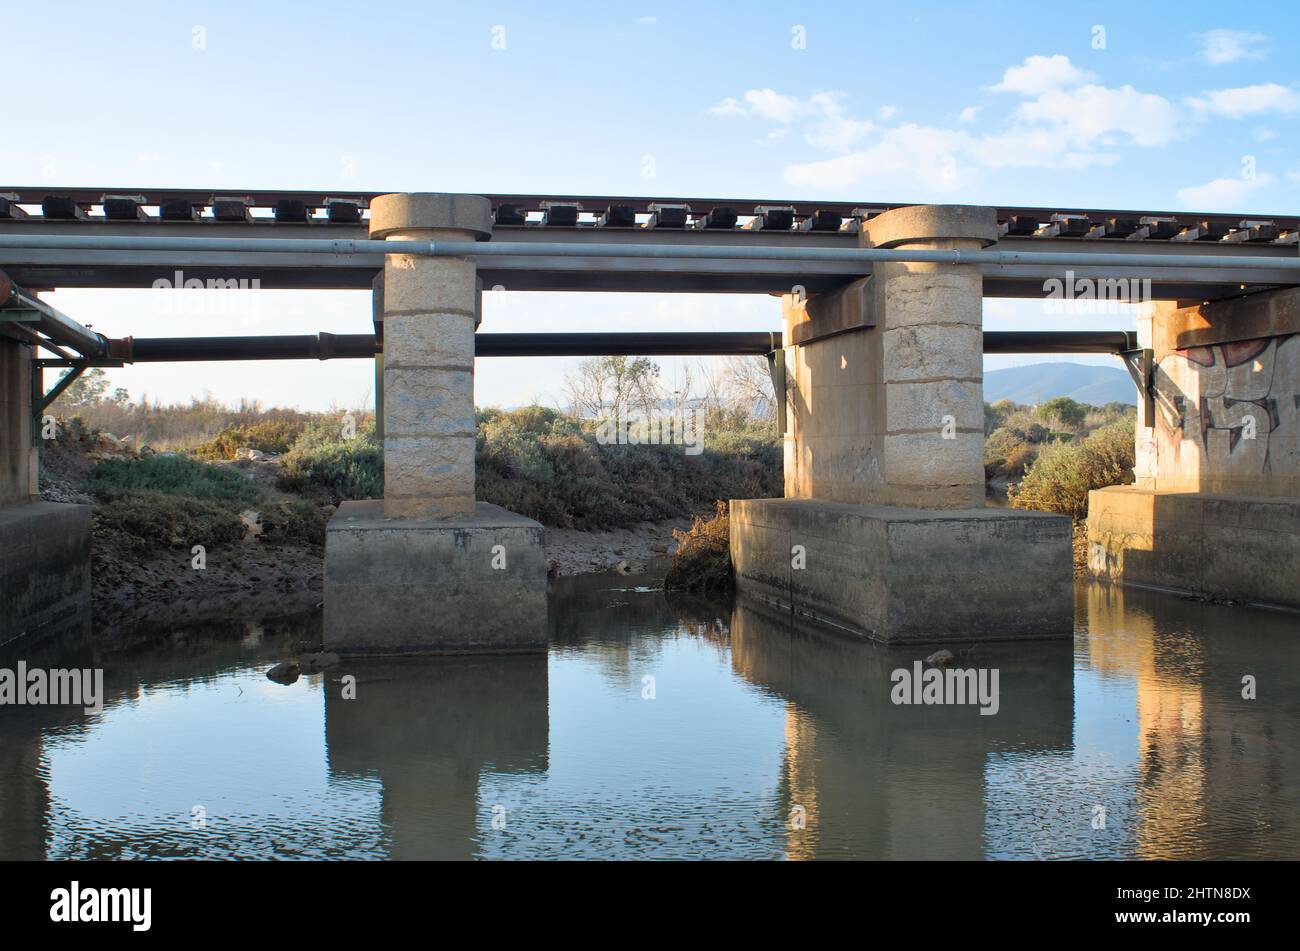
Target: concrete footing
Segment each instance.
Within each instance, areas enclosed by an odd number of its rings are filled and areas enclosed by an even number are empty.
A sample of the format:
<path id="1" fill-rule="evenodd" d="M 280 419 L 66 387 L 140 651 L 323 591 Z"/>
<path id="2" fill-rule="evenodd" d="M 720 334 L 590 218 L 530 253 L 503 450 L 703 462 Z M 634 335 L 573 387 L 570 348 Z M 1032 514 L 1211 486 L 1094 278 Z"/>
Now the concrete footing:
<path id="1" fill-rule="evenodd" d="M 324 638 L 326 650 L 356 654 L 439 653 L 544 651 L 546 646 L 546 568 L 543 527 L 537 522 L 481 501 L 472 515 L 443 518 L 385 517 L 383 501 L 345 502 L 331 519 L 326 532 Z"/>
<path id="2" fill-rule="evenodd" d="M 1198 595 L 1300 609 L 1300 499 L 1193 493 L 1160 493 L 1134 486 L 1116 486 L 1089 493 L 1088 564 L 1093 576 L 1117 582 L 1188 592 Z"/>
<path id="3" fill-rule="evenodd" d="M 26 636 L 40 636 L 88 614 L 90 609 L 91 507 L 84 505 L 31 502 L 0 507 L 0 645 Z"/>
<path id="4" fill-rule="evenodd" d="M 731 550 L 737 585 L 741 592 L 828 624 L 887 643 L 930 643 L 1069 638 L 1073 636 L 1073 580 L 1069 518 L 1049 514 L 985 508 L 935 510 L 839 503 L 807 499 L 733 500 L 730 514 Z"/>

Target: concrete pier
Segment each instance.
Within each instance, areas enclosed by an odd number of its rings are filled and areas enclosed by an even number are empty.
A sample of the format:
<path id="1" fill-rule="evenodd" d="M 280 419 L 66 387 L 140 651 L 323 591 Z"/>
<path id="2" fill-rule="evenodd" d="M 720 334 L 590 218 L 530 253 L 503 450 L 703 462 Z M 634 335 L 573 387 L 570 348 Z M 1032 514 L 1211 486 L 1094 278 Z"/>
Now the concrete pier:
<path id="1" fill-rule="evenodd" d="M 871 277 L 816 298 L 793 292 L 784 298 L 789 429 L 785 444 L 785 500 L 733 500 L 731 508 L 731 551 L 740 590 L 828 623 L 890 643 L 1071 637 L 1073 616 L 1070 523 L 1065 517 L 984 507 L 982 364 L 982 279 L 978 267 L 881 262 Z M 862 246 L 961 250 L 986 247 L 996 242 L 997 224 L 993 209 L 965 206 L 921 206 L 891 210 L 863 223 Z"/>
<path id="2" fill-rule="evenodd" d="M 1153 350 L 1153 413 L 1140 402 L 1136 439 L 1135 484 L 1093 491 L 1089 498 L 1089 569 L 1095 576 L 1123 583 L 1184 591 L 1210 597 L 1300 608 L 1300 289 L 1286 289 L 1219 302 L 1186 306 L 1164 301 L 1145 304 L 1139 319 L 1139 346 Z"/>
<path id="3" fill-rule="evenodd" d="M 473 260 L 449 257 L 387 255 L 382 281 L 375 282 L 376 312 L 383 324 L 382 407 L 385 480 L 383 500 L 344 503 L 327 525 L 324 635 L 327 649 L 348 653 L 527 651 L 545 649 L 546 573 L 541 524 L 475 500 L 474 334 L 481 317 L 481 287 Z M 391 194 L 371 201 L 371 238 L 436 241 L 486 240 L 492 235 L 489 201 L 477 196 L 436 194 Z"/>
<path id="4" fill-rule="evenodd" d="M 38 456 L 32 436 L 32 349 L 26 345 L 0 338 L 0 645 L 25 637 L 44 636 L 87 618 L 90 602 L 91 507 L 38 501 Z"/>

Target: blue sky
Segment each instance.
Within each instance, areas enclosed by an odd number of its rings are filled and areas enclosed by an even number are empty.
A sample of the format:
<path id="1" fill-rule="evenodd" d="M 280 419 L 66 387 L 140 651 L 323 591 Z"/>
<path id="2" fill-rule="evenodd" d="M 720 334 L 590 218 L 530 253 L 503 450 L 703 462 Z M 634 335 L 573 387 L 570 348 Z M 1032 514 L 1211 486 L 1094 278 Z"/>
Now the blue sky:
<path id="1" fill-rule="evenodd" d="M 1300 195 L 1300 90 L 1292 67 L 1300 50 L 1300 13 L 1290 4 L 747 3 L 437 4 L 226 3 L 13 4 L 5 12 L 8 74 L 20 104 L 0 156 L 0 181 L 14 185 L 177 186 L 222 189 L 424 190 L 701 196 L 889 202 L 925 201 L 1239 212 L 1254 215 L 1295 213 Z M 483 330 L 758 329 L 779 327 L 779 307 L 769 298 L 511 294 L 489 302 Z M 255 313 L 205 326 L 197 316 L 159 314 L 144 292 L 62 292 L 53 302 L 109 334 L 360 332 L 368 326 L 367 294 L 267 292 Z M 181 399 L 198 392 L 314 407 L 370 400 L 370 367 L 342 362 L 257 366 L 127 367 L 113 376 L 134 392 Z M 478 402 L 510 404 L 556 395 L 567 361 L 481 361 Z M 1044 317 L 1040 303 L 986 303 L 987 329 L 1131 327 L 1128 315 Z M 999 358 L 990 367 L 1039 358 Z"/>

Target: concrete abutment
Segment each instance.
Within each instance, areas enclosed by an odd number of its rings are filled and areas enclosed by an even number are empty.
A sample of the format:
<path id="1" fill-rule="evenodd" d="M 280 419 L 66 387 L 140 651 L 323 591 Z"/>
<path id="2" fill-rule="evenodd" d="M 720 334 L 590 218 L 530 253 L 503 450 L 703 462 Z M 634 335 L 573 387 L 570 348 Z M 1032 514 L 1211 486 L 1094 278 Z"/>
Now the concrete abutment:
<path id="1" fill-rule="evenodd" d="M 1088 525 L 1089 569 L 1094 576 L 1116 582 L 1182 591 L 1209 597 L 1300 609 L 1300 288 L 1253 294 L 1232 300 L 1190 305 L 1162 301 L 1145 304 L 1139 318 L 1139 345 L 1153 351 L 1152 414 L 1140 402 L 1136 436 L 1135 484 L 1090 492 Z"/>

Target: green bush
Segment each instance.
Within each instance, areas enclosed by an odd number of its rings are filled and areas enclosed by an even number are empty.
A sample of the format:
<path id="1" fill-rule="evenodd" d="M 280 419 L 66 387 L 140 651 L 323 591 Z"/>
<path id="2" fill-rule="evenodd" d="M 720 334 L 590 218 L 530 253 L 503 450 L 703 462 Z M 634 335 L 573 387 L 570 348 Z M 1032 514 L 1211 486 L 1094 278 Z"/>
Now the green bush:
<path id="1" fill-rule="evenodd" d="M 307 426 L 283 458 L 279 485 L 283 489 L 328 499 L 333 505 L 345 500 L 380 498 L 383 494 L 383 455 L 373 420 L 365 422 L 351 438 L 345 438 L 338 419 L 326 419 Z"/>
<path id="2" fill-rule="evenodd" d="M 1087 515 L 1088 491 L 1131 482 L 1134 463 L 1134 430 L 1128 422 L 1116 422 L 1100 428 L 1085 439 L 1051 443 L 1044 447 L 1027 471 L 1023 480 L 1011 489 L 1008 496 L 1014 507 L 1067 514 L 1077 519 Z"/>
<path id="3" fill-rule="evenodd" d="M 237 469 L 215 466 L 182 456 L 153 456 L 136 459 L 109 459 L 99 462 L 90 473 L 87 484 L 89 492 L 103 502 L 128 494 L 146 492 L 177 495 L 249 506 L 258 500 L 260 492 L 256 485 Z"/>
<path id="4" fill-rule="evenodd" d="M 1007 427 L 1000 427 L 992 432 L 985 441 L 983 461 L 985 470 L 986 479 L 1019 479 L 1024 473 L 1026 466 L 1031 463 L 1038 451 L 1038 446 L 1024 438 L 1022 433 Z"/>
<path id="5" fill-rule="evenodd" d="M 326 519 L 318 507 L 307 500 L 299 499 L 281 502 L 264 507 L 260 512 L 263 539 L 267 541 L 288 543 L 299 542 L 321 547 L 325 545 Z"/>
<path id="6" fill-rule="evenodd" d="M 135 490 L 116 494 L 98 504 L 94 513 L 97 529 L 113 534 L 126 549 L 146 554 L 161 548 L 181 547 L 188 548 L 195 544 L 212 547 L 237 541 L 244 536 L 245 528 L 240 516 L 245 507 L 221 499 L 192 497 L 181 494 L 151 490 Z"/>
<path id="7" fill-rule="evenodd" d="M 195 458 L 209 460 L 233 460 L 237 450 L 245 447 L 277 455 L 287 452 L 303 432 L 307 425 L 303 418 L 277 418 L 273 417 L 248 424 L 228 424 L 212 439 L 197 446 L 190 452 Z"/>

